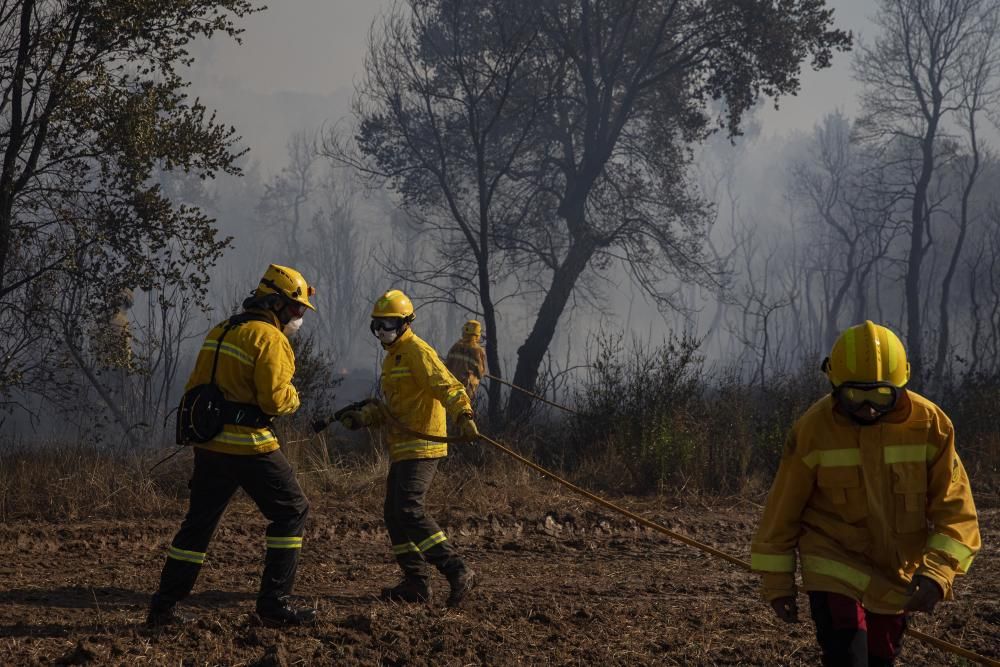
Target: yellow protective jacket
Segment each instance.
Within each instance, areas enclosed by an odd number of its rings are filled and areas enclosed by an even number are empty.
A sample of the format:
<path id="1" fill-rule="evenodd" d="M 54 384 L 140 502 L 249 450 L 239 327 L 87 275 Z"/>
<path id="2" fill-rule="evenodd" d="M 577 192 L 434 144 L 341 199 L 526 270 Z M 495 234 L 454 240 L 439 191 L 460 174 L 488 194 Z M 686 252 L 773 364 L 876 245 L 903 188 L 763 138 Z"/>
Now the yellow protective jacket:
<path id="1" fill-rule="evenodd" d="M 805 590 L 840 593 L 860 601 L 867 610 L 888 614 L 900 613 L 907 600 L 905 589 L 915 573 L 934 579 L 950 600 L 954 576 L 966 573 L 980 546 L 978 523 L 968 477 L 956 451 L 953 424 L 940 408 L 915 392 L 905 391 L 896 410 L 873 425 L 860 426 L 836 408 L 832 395 L 818 401 L 793 425 L 751 549 L 752 570 L 762 573 L 762 594 L 768 600 L 795 594 L 794 574 L 797 550 Z"/>
<path id="2" fill-rule="evenodd" d="M 385 405 L 392 416 L 411 430 L 433 436 L 445 436 L 447 431 L 446 418 L 456 419 L 463 413 L 472 414 L 471 404 L 462 385 L 449 371 L 431 346 L 408 329 L 386 350 L 381 377 L 381 387 Z M 443 457 L 447 455 L 447 444 L 418 439 L 397 430 L 389 422 L 386 437 L 392 461 Z M 370 408 L 367 412 L 372 425 L 379 423 L 378 412 Z"/>
<path id="3" fill-rule="evenodd" d="M 265 414 L 276 416 L 294 413 L 300 404 L 297 392 L 291 382 L 295 369 L 294 353 L 274 313 L 262 310 L 250 310 L 254 314 L 267 318 L 271 323 L 253 320 L 235 326 L 223 339 L 214 381 L 227 400 L 257 405 Z M 280 448 L 276 436 L 270 428 L 256 428 L 226 424 L 218 435 L 210 441 L 196 446 L 213 451 L 231 454 L 257 454 L 269 452 Z M 185 390 L 209 382 L 215 353 L 227 320 L 213 328 L 206 337 Z"/>
<path id="4" fill-rule="evenodd" d="M 453 345 L 446 356 L 446 366 L 455 378 L 462 382 L 470 399 L 475 393 L 482 378 L 486 371 L 486 359 L 485 350 L 480 346 L 475 338 L 462 338 Z"/>

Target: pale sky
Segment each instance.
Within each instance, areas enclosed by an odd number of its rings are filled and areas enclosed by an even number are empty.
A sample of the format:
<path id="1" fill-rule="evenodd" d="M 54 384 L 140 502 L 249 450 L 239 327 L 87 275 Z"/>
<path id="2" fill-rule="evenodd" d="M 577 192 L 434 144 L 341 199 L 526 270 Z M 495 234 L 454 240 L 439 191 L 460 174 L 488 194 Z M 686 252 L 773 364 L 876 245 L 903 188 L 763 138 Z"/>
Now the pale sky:
<path id="1" fill-rule="evenodd" d="M 236 126 L 251 148 L 251 156 L 269 166 L 284 159 L 284 146 L 290 133 L 304 127 L 317 127 L 324 122 L 334 122 L 347 111 L 355 79 L 360 75 L 370 25 L 378 13 L 391 5 L 392 0 L 289 0 L 272 2 L 269 9 L 246 20 L 242 46 L 220 37 L 195 50 L 200 59 L 192 74 L 192 92 L 212 108 L 219 109 L 221 119 Z M 779 134 L 793 130 L 807 130 L 825 114 L 838 107 L 851 116 L 856 109 L 855 89 L 850 76 L 850 54 L 837 54 L 832 67 L 820 72 L 804 71 L 800 96 L 782 99 L 780 111 L 774 111 L 771 104 L 761 118 L 766 134 Z M 837 26 L 867 36 L 871 27 L 868 18 L 875 9 L 869 0 L 827 0 L 834 9 Z"/>

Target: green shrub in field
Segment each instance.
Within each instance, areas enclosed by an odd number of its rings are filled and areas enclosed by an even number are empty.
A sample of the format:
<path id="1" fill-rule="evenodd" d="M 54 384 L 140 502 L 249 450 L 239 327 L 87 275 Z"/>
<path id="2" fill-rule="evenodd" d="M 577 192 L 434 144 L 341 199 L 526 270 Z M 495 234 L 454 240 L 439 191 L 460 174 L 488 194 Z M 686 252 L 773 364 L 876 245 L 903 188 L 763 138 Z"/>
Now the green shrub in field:
<path id="1" fill-rule="evenodd" d="M 555 432 L 541 456 L 558 449 L 563 467 L 576 468 L 581 480 L 604 489 L 634 493 L 663 492 L 680 489 L 710 492 L 738 492 L 767 483 L 776 468 L 786 435 L 797 417 L 826 390 L 824 377 L 812 370 L 803 370 L 800 374 L 774 378 L 765 386 L 747 384 L 734 372 L 725 370 L 714 375 L 707 373 L 695 339 L 671 337 L 659 346 L 651 347 L 635 342 L 626 345 L 621 335 L 599 335 L 588 374 L 575 399 L 581 414 L 571 420 L 568 428 Z"/>
<path id="2" fill-rule="evenodd" d="M 702 375 L 702 359 L 697 353 L 697 344 L 689 338 L 671 338 L 658 347 L 650 348 L 636 342 L 626 345 L 621 335 L 601 335 L 596 340 L 596 353 L 587 378 L 576 397 L 581 414 L 573 419 L 567 432 L 576 444 L 574 460 L 565 461 L 569 465 L 587 463 L 596 470 L 600 468 L 602 460 L 607 466 L 624 466 L 628 471 L 627 490 L 638 492 L 650 491 L 687 477 L 703 443 L 699 428 L 700 416 L 704 406 L 704 381 Z"/>

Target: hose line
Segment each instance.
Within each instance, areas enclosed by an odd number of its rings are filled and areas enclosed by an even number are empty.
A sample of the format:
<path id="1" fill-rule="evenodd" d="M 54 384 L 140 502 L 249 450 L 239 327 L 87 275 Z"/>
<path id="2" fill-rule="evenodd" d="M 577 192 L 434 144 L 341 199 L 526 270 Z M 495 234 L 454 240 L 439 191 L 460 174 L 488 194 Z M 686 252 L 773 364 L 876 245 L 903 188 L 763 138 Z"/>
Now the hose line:
<path id="1" fill-rule="evenodd" d="M 483 377 L 496 381 L 523 393 L 539 401 L 547 404 L 575 415 L 581 415 L 579 411 L 551 401 L 538 394 L 521 387 L 486 372 Z"/>
<path id="2" fill-rule="evenodd" d="M 660 524 L 645 518 L 602 497 L 578 486 L 541 466 L 481 432 L 478 437 L 503 453 L 555 482 L 603 507 L 629 518 L 641 525 L 701 551 L 726 561 L 746 571 L 751 571 L 751 566 L 749 562 L 669 529 Z M 994 660 L 937 637 L 932 636 L 912 628 L 906 628 L 906 634 L 941 650 L 990 667 L 1000 667 L 1000 661 Z M 463 443 L 474 442 L 477 438 L 433 436 L 421 433 L 409 428 L 388 411 L 385 405 L 375 400 L 384 419 L 392 428 L 412 437 L 439 443 Z"/>

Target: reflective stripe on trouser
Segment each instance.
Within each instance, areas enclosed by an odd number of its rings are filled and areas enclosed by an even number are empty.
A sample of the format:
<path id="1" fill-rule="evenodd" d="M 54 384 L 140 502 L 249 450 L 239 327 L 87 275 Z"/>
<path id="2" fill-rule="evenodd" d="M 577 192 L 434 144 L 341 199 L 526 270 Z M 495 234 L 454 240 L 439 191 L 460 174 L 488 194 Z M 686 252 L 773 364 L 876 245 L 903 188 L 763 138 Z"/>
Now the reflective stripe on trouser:
<path id="1" fill-rule="evenodd" d="M 395 462 L 391 464 L 387 479 L 384 515 L 386 526 L 392 545 L 392 551 L 405 576 L 420 579 L 426 579 L 428 562 L 447 575 L 465 570 L 465 565 L 434 520 L 425 513 L 424 499 L 435 474 L 439 459 L 416 459 Z"/>
<path id="2" fill-rule="evenodd" d="M 188 512 L 169 549 L 154 604 L 169 606 L 185 598 L 193 588 L 210 541 L 225 509 L 237 488 L 243 488 L 270 522 L 266 532 L 267 553 L 261 595 L 277 595 L 290 593 L 309 504 L 298 485 L 290 465 L 280 450 L 254 455 L 232 455 L 194 448 L 194 470 L 189 485 L 191 494 Z"/>

